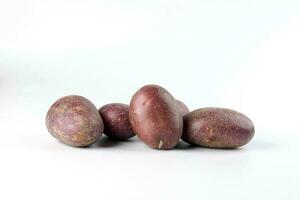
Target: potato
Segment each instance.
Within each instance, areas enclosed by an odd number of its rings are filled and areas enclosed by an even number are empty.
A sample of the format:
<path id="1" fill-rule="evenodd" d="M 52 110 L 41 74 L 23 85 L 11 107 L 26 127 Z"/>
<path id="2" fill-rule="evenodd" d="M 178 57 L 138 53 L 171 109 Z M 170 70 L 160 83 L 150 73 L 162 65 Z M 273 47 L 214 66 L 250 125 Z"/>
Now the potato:
<path id="1" fill-rule="evenodd" d="M 194 111 L 184 116 L 184 128 L 182 138 L 185 142 L 202 146 L 206 147 L 217 148 L 234 148 L 242 146 L 248 143 L 253 137 L 255 132 L 253 123 L 249 118 L 242 114 L 233 110 L 222 108 L 203 108 Z"/>
<path id="2" fill-rule="evenodd" d="M 178 107 L 179 111 L 181 114 L 183 116 L 189 113 L 190 112 L 188 107 L 181 101 L 180 100 L 176 100 Z"/>
<path id="3" fill-rule="evenodd" d="M 129 120 L 129 106 L 125 104 L 117 103 L 112 103 L 104 106 L 99 109 L 99 112 L 103 120 L 104 126 L 104 134 L 114 139 L 119 140 L 126 140 L 134 136 L 135 136 L 135 134 L 132 130 Z"/>
<path id="4" fill-rule="evenodd" d="M 138 90 L 133 96 L 130 103 L 129 116 L 131 125 L 134 131 L 140 139 L 150 147 L 157 149 L 169 149 L 173 148 L 181 137 L 182 133 L 183 125 L 183 119 L 177 107 L 177 103 L 173 97 L 168 91 L 161 87 L 156 85 L 147 85 Z"/>
<path id="5" fill-rule="evenodd" d="M 103 129 L 103 123 L 99 113 L 95 106 L 87 99 L 80 96 L 73 95 L 64 97 L 56 101 L 50 108 L 47 114 L 46 119 L 46 125 L 50 133 L 56 138 L 62 142 L 69 145 L 79 147 L 87 146 L 93 143 L 102 135 Z"/>

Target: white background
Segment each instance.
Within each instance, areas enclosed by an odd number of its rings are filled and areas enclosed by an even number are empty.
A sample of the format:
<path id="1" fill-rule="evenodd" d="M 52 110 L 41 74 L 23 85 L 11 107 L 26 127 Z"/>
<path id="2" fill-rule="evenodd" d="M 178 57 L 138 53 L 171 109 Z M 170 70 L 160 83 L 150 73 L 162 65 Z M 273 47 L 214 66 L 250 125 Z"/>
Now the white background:
<path id="1" fill-rule="evenodd" d="M 232 0 L 227 1 L 215 0 L 155 0 L 149 1 L 51 0 L 0 0 L 0 199 L 136 199 L 247 199 L 300 200 L 300 130 L 299 126 L 300 100 L 299 90 L 300 44 L 300 1 L 254 0 L 250 1 Z M 44 124 L 45 115 L 50 105 L 60 97 L 71 94 L 78 94 L 87 97 L 98 107 L 111 102 L 129 103 L 132 94 L 140 87 L 151 82 L 166 88 L 177 98 L 183 101 L 192 109 L 209 106 L 227 107 L 243 112 L 255 122 L 256 133 L 251 143 L 238 150 L 219 150 L 200 148 L 191 148 L 182 142 L 172 151 L 159 151 L 148 148 L 136 138 L 122 143 L 112 142 L 103 137 L 99 143 L 89 148 L 73 148 L 57 142 L 47 131 Z"/>

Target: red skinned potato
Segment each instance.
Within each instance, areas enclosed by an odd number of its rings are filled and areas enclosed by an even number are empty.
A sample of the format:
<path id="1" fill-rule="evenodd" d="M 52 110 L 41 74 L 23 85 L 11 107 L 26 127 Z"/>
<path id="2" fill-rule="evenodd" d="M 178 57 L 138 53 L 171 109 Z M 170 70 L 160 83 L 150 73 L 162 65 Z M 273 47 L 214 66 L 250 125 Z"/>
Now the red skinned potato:
<path id="1" fill-rule="evenodd" d="M 142 141 L 150 147 L 157 149 L 169 149 L 173 148 L 181 137 L 182 133 L 183 125 L 183 120 L 181 115 L 177 107 L 177 103 L 173 97 L 168 91 L 161 87 L 156 85 L 146 85 L 137 91 L 133 96 L 130 103 L 129 116 L 131 125 L 133 130 Z"/>
<path id="2" fill-rule="evenodd" d="M 236 111 L 228 109 L 222 108 L 204 108 L 193 111 L 184 116 L 184 128 L 182 138 L 185 142 L 211 148 L 236 148 L 244 145 L 248 143 L 253 138 L 255 130 L 252 121 L 246 116 Z"/>
<path id="3" fill-rule="evenodd" d="M 69 145 L 78 147 L 82 147 L 87 146 L 93 143 L 102 135 L 103 129 L 103 123 L 101 118 L 96 107 L 87 99 L 81 96 L 71 95 L 62 98 L 56 101 L 50 108 L 47 114 L 46 119 L 46 125 L 48 130 L 51 134 L 53 136 L 62 142 Z"/>
<path id="4" fill-rule="evenodd" d="M 181 101 L 180 100 L 176 100 L 178 107 L 179 111 L 181 114 L 183 116 L 189 113 L 190 111 L 188 107 Z"/>
<path id="5" fill-rule="evenodd" d="M 126 140 L 134 136 L 135 136 L 135 134 L 132 130 L 129 119 L 129 106 L 125 104 L 117 103 L 113 103 L 105 105 L 99 109 L 99 112 L 103 120 L 104 126 L 104 134 L 114 139 L 119 140 Z"/>

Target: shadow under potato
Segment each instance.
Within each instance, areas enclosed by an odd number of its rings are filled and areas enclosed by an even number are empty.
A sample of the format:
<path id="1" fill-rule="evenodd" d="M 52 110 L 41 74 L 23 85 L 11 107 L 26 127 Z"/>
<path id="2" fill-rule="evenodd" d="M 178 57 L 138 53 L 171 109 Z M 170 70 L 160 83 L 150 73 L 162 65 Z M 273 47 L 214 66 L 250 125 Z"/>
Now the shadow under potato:
<path id="1" fill-rule="evenodd" d="M 102 136 L 100 140 L 93 145 L 93 147 L 99 147 L 103 148 L 108 147 L 113 147 L 121 145 L 125 143 L 129 143 L 133 142 L 133 141 L 129 139 L 127 140 L 117 140 L 106 136 Z"/>
<path id="2" fill-rule="evenodd" d="M 132 138 L 127 140 L 117 140 L 110 137 L 103 135 L 97 142 L 93 144 L 88 146 L 78 147 L 73 147 L 76 148 L 84 149 L 93 148 L 107 148 L 121 146 L 125 144 L 127 144 L 137 142 L 142 142 L 141 140 L 135 139 L 135 137 Z M 211 151 L 241 151 L 245 150 L 245 146 L 248 146 L 249 144 L 242 147 L 234 148 L 213 148 L 196 145 L 187 143 L 181 140 L 179 140 L 176 146 L 169 150 L 184 150 L 182 151 L 189 150 L 199 150 L 206 151 L 204 150 Z M 262 141 L 255 142 L 254 141 L 251 148 L 258 149 L 262 149 L 269 148 L 269 142 L 267 146 L 266 143 Z M 58 139 L 58 142 L 63 144 L 65 144 L 60 141 Z M 144 147 L 147 148 L 147 146 Z M 69 146 L 72 147 L 74 146 Z"/>
<path id="3" fill-rule="evenodd" d="M 244 150 L 243 147 L 235 148 L 213 148 L 195 145 L 193 144 L 189 144 L 181 140 L 179 140 L 176 146 L 172 149 L 169 150 L 201 150 L 206 150 L 233 151 L 240 151 Z M 102 136 L 100 140 L 91 146 L 93 148 L 107 148 L 119 146 L 130 143 L 136 142 L 136 141 L 130 139 L 126 140 L 117 140 L 106 136 Z M 143 141 L 138 140 L 137 142 L 141 142 Z M 147 146 L 144 147 L 147 148 Z"/>
<path id="4" fill-rule="evenodd" d="M 209 147 L 194 145 L 189 144 L 182 141 L 179 142 L 177 146 L 175 146 L 175 149 L 183 149 L 196 148 L 208 150 L 225 151 L 240 151 L 249 150 L 253 151 L 260 150 L 268 150 L 276 147 L 276 145 L 273 145 L 275 144 L 265 140 L 255 140 L 243 146 L 234 148 L 217 148 Z M 188 147 L 189 145 L 193 147 Z"/>
<path id="5" fill-rule="evenodd" d="M 176 146 L 173 148 L 176 150 L 190 150 L 194 149 L 209 150 L 230 151 L 242 151 L 243 149 L 243 147 L 235 148 L 214 148 L 202 146 L 187 143 L 181 140 L 180 140 Z"/>
<path id="6" fill-rule="evenodd" d="M 249 145 L 249 149 L 256 150 L 269 150 L 275 148 L 276 148 L 276 144 L 273 143 L 269 141 L 263 140 L 256 140 L 254 141 L 249 144 L 247 145 Z"/>
<path id="7" fill-rule="evenodd" d="M 179 140 L 177 144 L 174 148 L 176 150 L 187 150 L 194 149 L 198 148 L 198 146 L 189 144 L 181 140 Z"/>

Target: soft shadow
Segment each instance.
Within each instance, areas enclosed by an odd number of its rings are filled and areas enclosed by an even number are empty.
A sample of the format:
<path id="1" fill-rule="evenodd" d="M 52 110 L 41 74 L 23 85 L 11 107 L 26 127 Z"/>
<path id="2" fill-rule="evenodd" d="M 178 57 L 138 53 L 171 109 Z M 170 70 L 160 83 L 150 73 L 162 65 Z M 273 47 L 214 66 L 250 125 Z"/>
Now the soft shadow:
<path id="1" fill-rule="evenodd" d="M 181 140 L 180 140 L 176 146 L 173 148 L 176 150 L 193 150 L 210 151 L 244 151 L 244 149 L 242 148 L 213 148 L 201 146 L 196 145 L 192 144 L 189 144 Z"/>
<path id="2" fill-rule="evenodd" d="M 228 151 L 232 152 L 237 151 L 235 152 L 239 151 L 243 151 L 246 150 L 242 147 L 234 148 L 220 148 L 206 147 L 200 146 L 198 147 L 202 149 L 205 150 L 203 149 L 210 151 Z"/>
<path id="3" fill-rule="evenodd" d="M 179 140 L 179 141 L 175 147 L 173 148 L 176 150 L 187 150 L 194 149 L 198 148 L 198 146 L 189 144 L 181 140 Z"/>
<path id="4" fill-rule="evenodd" d="M 242 148 L 248 149 L 259 150 L 259 151 L 263 150 L 267 150 L 274 149 L 276 146 L 277 145 L 268 141 L 262 140 L 255 140 L 251 142 L 244 147 Z"/>
<path id="5" fill-rule="evenodd" d="M 131 139 L 122 141 L 113 139 L 109 137 L 105 136 L 101 136 L 103 137 L 91 147 L 95 147 L 98 148 L 96 147 L 107 148 L 114 147 L 130 143 L 134 142 Z"/>
<path id="6" fill-rule="evenodd" d="M 235 152 L 244 151 L 248 151 L 252 150 L 257 151 L 267 150 L 275 148 L 276 146 L 275 144 L 268 141 L 262 140 L 255 140 L 241 147 L 235 148 L 215 148 L 205 147 L 199 146 L 198 148 L 205 150 L 226 151 L 231 151 L 229 152 L 237 151 Z"/>

